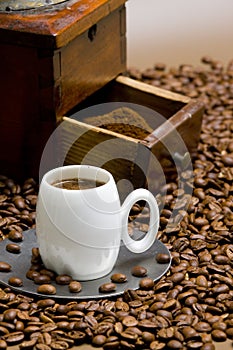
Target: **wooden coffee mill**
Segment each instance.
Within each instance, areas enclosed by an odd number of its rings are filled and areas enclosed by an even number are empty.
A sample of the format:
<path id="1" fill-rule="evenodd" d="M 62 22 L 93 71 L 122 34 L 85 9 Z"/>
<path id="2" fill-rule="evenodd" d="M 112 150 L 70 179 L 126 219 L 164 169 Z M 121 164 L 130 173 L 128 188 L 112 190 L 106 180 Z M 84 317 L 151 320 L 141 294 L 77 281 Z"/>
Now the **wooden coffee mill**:
<path id="1" fill-rule="evenodd" d="M 41 0 L 11 1 L 1 1 L 0 6 L 0 74 L 1 78 L 0 89 L 1 106 L 0 117 L 0 166 L 1 172 L 23 176 L 37 174 L 38 163 L 45 143 L 51 132 L 63 115 L 81 101 L 125 70 L 126 64 L 125 11 L 124 0 Z"/>
<path id="2" fill-rule="evenodd" d="M 157 110 L 173 123 L 175 127 L 184 139 L 190 152 L 194 153 L 197 147 L 203 110 L 203 105 L 198 101 L 194 101 L 187 97 L 144 84 L 125 77 L 122 73 L 126 72 L 126 19 L 125 0 L 3 0 L 0 4 L 0 72 L 1 76 L 0 91 L 1 104 L 0 115 L 0 173 L 19 178 L 25 178 L 29 176 L 38 176 L 38 167 L 44 146 L 51 133 L 70 111 L 79 109 L 82 104 L 93 103 L 101 103 L 105 101 L 127 101 L 143 105 Z M 165 160 L 164 150 L 153 133 L 145 140 L 135 140 L 140 146 L 147 147 Z M 98 137 L 105 136 L 105 131 L 101 132 L 93 130 L 90 138 L 98 141 Z M 71 127 L 66 127 L 66 137 L 80 125 L 70 123 Z M 71 157 L 71 162 L 78 161 L 79 155 Z M 166 126 L 163 132 L 160 136 L 166 133 Z M 116 133 L 112 133 L 112 137 L 117 137 Z"/>

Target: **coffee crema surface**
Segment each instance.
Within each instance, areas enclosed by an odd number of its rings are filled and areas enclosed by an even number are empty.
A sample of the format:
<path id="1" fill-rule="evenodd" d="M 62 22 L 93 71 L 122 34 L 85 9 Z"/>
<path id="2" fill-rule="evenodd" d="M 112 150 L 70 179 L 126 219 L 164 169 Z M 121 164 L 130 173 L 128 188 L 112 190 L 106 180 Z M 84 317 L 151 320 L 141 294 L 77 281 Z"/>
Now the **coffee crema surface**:
<path id="1" fill-rule="evenodd" d="M 57 181 L 51 184 L 55 187 L 63 189 L 72 190 L 82 190 L 94 188 L 99 187 L 105 184 L 105 182 L 91 179 L 83 178 L 67 178 L 69 179 L 65 179 Z"/>

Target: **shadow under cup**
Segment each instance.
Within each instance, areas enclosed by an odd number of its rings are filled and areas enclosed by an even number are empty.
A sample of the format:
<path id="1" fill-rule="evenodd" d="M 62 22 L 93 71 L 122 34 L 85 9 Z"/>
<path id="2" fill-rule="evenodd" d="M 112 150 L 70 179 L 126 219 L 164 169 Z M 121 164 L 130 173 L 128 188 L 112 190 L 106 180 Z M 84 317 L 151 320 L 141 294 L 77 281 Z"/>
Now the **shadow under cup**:
<path id="1" fill-rule="evenodd" d="M 58 274 L 67 274 L 80 281 L 94 279 L 102 277 L 107 274 L 113 269 L 118 255 L 121 242 L 122 223 L 121 216 L 121 206 L 117 188 L 114 180 L 111 174 L 103 169 L 91 166 L 83 165 L 76 165 L 72 166 L 67 166 L 51 170 L 42 179 L 39 191 L 36 212 L 36 230 L 40 253 L 45 267 L 54 271 Z M 78 179 L 89 179 L 96 184 L 87 189 L 82 189 L 83 183 L 77 190 L 56 187 L 52 185 L 65 179 Z"/>

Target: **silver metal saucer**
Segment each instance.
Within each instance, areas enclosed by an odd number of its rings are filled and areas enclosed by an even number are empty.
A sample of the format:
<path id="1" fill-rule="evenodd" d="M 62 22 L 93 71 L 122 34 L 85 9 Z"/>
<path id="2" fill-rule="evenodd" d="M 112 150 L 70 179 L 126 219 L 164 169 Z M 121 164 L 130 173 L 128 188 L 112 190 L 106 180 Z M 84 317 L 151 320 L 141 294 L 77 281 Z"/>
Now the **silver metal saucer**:
<path id="1" fill-rule="evenodd" d="M 0 242 L 0 260 L 9 263 L 12 268 L 10 272 L 0 272 L 0 281 L 3 285 L 11 287 L 11 289 L 21 293 L 25 293 L 41 297 L 49 297 L 63 299 L 79 299 L 102 298 L 116 296 L 123 294 L 125 290 L 130 289 L 138 290 L 139 286 L 140 278 L 134 277 L 131 273 L 132 266 L 141 265 L 147 269 L 147 276 L 151 278 L 155 281 L 161 278 L 169 269 L 171 262 L 171 258 L 170 253 L 165 245 L 161 241 L 156 240 L 151 248 L 144 253 L 140 254 L 135 254 L 130 252 L 123 246 L 121 246 L 117 262 L 113 270 L 107 276 L 94 280 L 82 282 L 81 281 L 82 289 L 79 293 L 71 293 L 69 290 L 67 285 L 58 285 L 53 280 L 52 284 L 56 287 L 56 294 L 48 296 L 48 295 L 36 293 L 39 286 L 25 276 L 30 267 L 31 263 L 31 253 L 33 248 L 38 246 L 37 242 L 35 229 L 31 229 L 23 232 L 24 238 L 22 242 L 18 243 L 21 247 L 21 252 L 18 254 L 9 253 L 6 249 L 7 244 L 12 243 L 8 238 Z M 110 276 L 115 273 L 124 273 L 127 277 L 127 282 L 116 284 L 117 288 L 114 292 L 102 293 L 99 292 L 99 287 L 104 283 L 111 282 Z M 170 257 L 170 262 L 162 264 L 157 262 L 155 258 L 158 253 L 168 254 Z M 8 283 L 9 277 L 18 277 L 23 281 L 23 285 L 19 287 L 12 286 Z"/>

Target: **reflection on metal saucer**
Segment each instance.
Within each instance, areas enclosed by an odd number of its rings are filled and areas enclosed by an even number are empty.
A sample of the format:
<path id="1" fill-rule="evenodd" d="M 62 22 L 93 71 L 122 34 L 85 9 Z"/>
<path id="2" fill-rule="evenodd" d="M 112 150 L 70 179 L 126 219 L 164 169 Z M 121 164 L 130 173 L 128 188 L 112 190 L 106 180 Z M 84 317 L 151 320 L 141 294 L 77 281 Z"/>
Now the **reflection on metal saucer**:
<path id="1" fill-rule="evenodd" d="M 131 270 L 133 266 L 140 265 L 147 269 L 147 277 L 151 278 L 155 281 L 159 280 L 169 269 L 171 262 L 171 257 L 169 263 L 158 263 L 155 258 L 158 253 L 168 254 L 170 257 L 170 253 L 166 246 L 160 240 L 155 240 L 155 241 L 151 248 L 141 254 L 135 254 L 131 252 L 125 247 L 121 246 L 117 262 L 113 270 L 107 275 L 101 278 L 89 281 L 81 281 L 82 289 L 79 293 L 71 293 L 69 290 L 68 285 L 59 285 L 54 281 L 50 282 L 56 287 L 56 294 L 49 297 L 63 299 L 92 299 L 116 296 L 123 294 L 125 290 L 130 289 L 138 290 L 139 286 L 140 278 L 136 277 L 131 274 Z M 0 272 L 0 281 L 3 285 L 8 286 L 13 290 L 22 293 L 30 294 L 39 297 L 48 297 L 48 295 L 38 293 L 37 291 L 38 285 L 26 277 L 26 274 L 30 267 L 31 263 L 31 253 L 33 248 L 38 246 L 37 242 L 35 229 L 31 229 L 23 232 L 24 238 L 22 242 L 18 243 L 21 249 L 20 254 L 15 254 L 8 252 L 6 248 L 7 244 L 12 243 L 8 238 L 0 242 L 1 261 L 7 262 L 12 267 L 10 272 Z M 116 289 L 114 292 L 103 293 L 99 292 L 100 285 L 111 282 L 111 276 L 115 273 L 121 273 L 127 275 L 127 281 L 123 283 L 116 283 Z M 15 287 L 10 285 L 8 281 L 10 277 L 17 277 L 21 279 L 24 284 L 20 287 Z"/>

